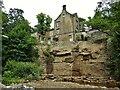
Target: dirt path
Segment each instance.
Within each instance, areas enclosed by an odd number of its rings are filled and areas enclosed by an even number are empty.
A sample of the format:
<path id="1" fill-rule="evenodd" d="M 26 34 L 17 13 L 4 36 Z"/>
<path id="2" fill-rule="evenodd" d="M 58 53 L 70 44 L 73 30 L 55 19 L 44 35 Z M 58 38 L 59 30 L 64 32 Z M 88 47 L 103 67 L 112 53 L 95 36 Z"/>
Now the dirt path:
<path id="1" fill-rule="evenodd" d="M 40 80 L 42 81 L 37 81 L 28 83 L 25 85 L 31 86 L 35 88 L 99 88 L 103 89 L 105 88 L 108 89 L 105 87 L 96 86 L 88 85 L 81 85 L 76 83 L 68 82 L 55 82 L 51 80 Z M 113 88 L 115 89 L 111 89 L 114 90 L 120 90 L 116 88 Z"/>

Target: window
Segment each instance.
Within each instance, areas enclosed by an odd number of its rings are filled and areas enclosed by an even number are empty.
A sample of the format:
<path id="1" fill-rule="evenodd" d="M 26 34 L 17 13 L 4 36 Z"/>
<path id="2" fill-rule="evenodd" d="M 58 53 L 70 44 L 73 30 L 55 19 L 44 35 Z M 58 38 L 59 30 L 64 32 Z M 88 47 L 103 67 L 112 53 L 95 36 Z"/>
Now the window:
<path id="1" fill-rule="evenodd" d="M 59 20 L 56 24 L 57 28 L 58 27 L 60 26 L 60 22 Z"/>
<path id="2" fill-rule="evenodd" d="M 65 17 L 65 14 L 63 14 L 63 17 Z"/>
<path id="3" fill-rule="evenodd" d="M 56 34 L 59 34 L 60 33 L 60 29 L 57 29 Z"/>
<path id="4" fill-rule="evenodd" d="M 76 19 L 76 29 L 80 28 L 79 27 L 79 23 Z"/>

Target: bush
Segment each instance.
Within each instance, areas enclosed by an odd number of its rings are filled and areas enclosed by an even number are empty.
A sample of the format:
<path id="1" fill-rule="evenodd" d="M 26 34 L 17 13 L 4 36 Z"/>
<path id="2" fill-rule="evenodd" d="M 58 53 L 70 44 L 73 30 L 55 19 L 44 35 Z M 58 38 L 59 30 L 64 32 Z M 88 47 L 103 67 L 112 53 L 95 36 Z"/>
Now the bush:
<path id="1" fill-rule="evenodd" d="M 5 71 L 3 75 L 2 82 L 3 83 L 7 85 L 10 85 L 12 83 L 19 83 L 21 79 L 19 77 L 15 77 L 13 74 L 13 72 L 9 71 Z"/>
<path id="2" fill-rule="evenodd" d="M 12 61 L 8 61 L 3 69 L 4 70 L 3 74 L 4 80 L 3 81 L 5 82 L 2 82 L 6 84 L 7 82 L 6 81 L 8 81 L 8 83 L 10 83 L 14 82 L 12 81 L 9 82 L 9 80 L 7 79 L 11 79 L 11 80 L 15 78 L 13 77 L 18 78 L 25 79 L 29 78 L 28 79 L 30 78 L 30 80 L 38 80 L 40 75 L 42 74 L 43 70 L 43 69 L 39 67 L 36 63 L 30 62 L 22 62 Z"/>
<path id="3" fill-rule="evenodd" d="M 13 83 L 20 83 L 21 79 L 22 78 L 15 78 L 3 77 L 2 79 L 2 83 L 6 85 L 9 85 Z"/>

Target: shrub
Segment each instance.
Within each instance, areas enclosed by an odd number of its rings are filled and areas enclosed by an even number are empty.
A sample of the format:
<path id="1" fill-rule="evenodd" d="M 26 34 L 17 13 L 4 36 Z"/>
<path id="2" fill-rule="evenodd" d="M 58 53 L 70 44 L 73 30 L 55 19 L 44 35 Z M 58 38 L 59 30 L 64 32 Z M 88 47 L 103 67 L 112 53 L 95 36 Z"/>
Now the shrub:
<path id="1" fill-rule="evenodd" d="M 8 61 L 5 66 L 3 74 L 5 84 L 6 83 L 8 83 L 5 81 L 10 81 L 8 79 L 9 79 L 13 80 L 11 79 L 15 77 L 16 78 L 27 79 L 28 78 L 29 79 L 30 77 L 30 80 L 38 80 L 40 75 L 42 74 L 43 70 L 43 69 L 39 67 L 36 63 L 30 62 L 22 62 L 12 61 Z M 14 81 L 12 81 L 9 82 L 10 83 Z"/>
<path id="2" fill-rule="evenodd" d="M 7 84 L 5 85 L 10 85 L 12 83 L 19 83 L 21 79 L 19 77 L 15 77 L 13 74 L 13 72 L 9 71 L 5 71 L 2 78 L 2 83 Z"/>
<path id="3" fill-rule="evenodd" d="M 21 79 L 22 78 L 15 78 L 3 77 L 2 79 L 2 83 L 6 85 L 9 85 L 13 83 L 20 83 Z"/>

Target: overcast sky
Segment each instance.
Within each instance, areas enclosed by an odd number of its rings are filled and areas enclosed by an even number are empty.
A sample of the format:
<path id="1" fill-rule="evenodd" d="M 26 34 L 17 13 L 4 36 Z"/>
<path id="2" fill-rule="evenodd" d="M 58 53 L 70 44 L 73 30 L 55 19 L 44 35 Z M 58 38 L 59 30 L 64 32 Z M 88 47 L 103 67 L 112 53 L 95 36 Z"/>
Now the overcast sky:
<path id="1" fill-rule="evenodd" d="M 91 16 L 91 18 L 94 14 L 94 10 L 96 9 L 97 3 L 98 2 L 102 0 L 3 0 L 4 5 L 7 12 L 9 11 L 9 8 L 18 8 L 23 10 L 24 12 L 24 16 L 31 24 L 31 26 L 33 26 L 37 24 L 37 22 L 36 15 L 42 12 L 46 14 L 47 15 L 48 15 L 53 19 L 52 22 L 52 27 L 54 26 L 53 24 L 55 19 L 56 19 L 61 12 L 62 10 L 62 6 L 65 5 L 66 5 L 66 8 L 68 12 L 73 13 L 77 13 L 79 17 L 81 17 L 87 19 L 87 17 Z"/>

